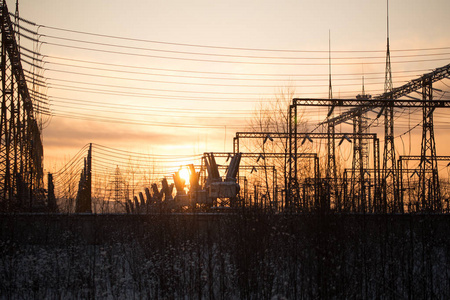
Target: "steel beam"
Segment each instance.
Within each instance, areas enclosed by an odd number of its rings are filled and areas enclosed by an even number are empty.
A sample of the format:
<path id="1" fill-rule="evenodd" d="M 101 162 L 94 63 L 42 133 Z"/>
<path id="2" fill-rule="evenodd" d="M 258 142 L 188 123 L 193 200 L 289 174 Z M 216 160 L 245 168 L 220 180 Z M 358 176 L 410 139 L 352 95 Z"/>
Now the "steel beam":
<path id="1" fill-rule="evenodd" d="M 450 77 L 450 64 L 437 68 L 431 72 L 425 74 L 420 77 L 410 81 L 402 86 L 392 89 L 392 91 L 384 93 L 372 99 L 379 102 L 379 107 L 384 107 L 383 102 L 387 99 L 397 99 L 422 88 L 425 80 L 431 81 L 433 83 L 446 78 Z M 373 110 L 374 106 L 372 105 L 365 107 L 359 104 L 355 105 L 354 104 L 350 106 L 357 106 L 349 111 L 347 111 L 336 117 L 325 121 L 323 123 L 333 122 L 336 126 L 337 125 L 353 118 L 355 115 Z M 402 102 L 393 102 L 395 107 L 411 107 L 415 103 Z M 420 100 L 411 100 L 419 105 L 415 107 L 422 107 L 424 103 L 420 104 Z M 346 101 L 339 103 L 340 106 L 346 106 Z M 448 107 L 448 103 L 440 105 L 439 107 Z M 336 100 L 338 104 L 340 100 Z"/>

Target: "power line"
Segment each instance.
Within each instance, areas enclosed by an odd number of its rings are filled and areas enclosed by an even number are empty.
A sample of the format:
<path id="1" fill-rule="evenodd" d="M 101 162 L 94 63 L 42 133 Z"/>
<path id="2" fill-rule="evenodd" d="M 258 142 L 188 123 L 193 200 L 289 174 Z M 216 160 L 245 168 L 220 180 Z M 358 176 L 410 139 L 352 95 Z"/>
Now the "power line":
<path id="1" fill-rule="evenodd" d="M 172 113 L 175 112 L 198 113 L 208 113 L 231 114 L 248 114 L 254 112 L 254 110 L 243 110 L 239 109 L 233 110 L 220 110 L 198 109 L 181 108 L 171 107 L 165 107 L 143 106 L 132 106 L 128 104 L 106 103 L 97 101 L 85 100 L 69 98 L 54 96 L 49 96 L 52 101 L 50 102 L 54 103 L 55 101 L 65 103 L 72 103 L 74 104 L 83 103 L 87 106 L 103 107 L 121 109 L 123 113 L 123 109 L 140 111 L 144 110 L 149 111 L 164 112 L 168 112 Z M 61 99 L 59 100 L 53 100 L 55 99 Z"/>
<path id="2" fill-rule="evenodd" d="M 221 87 L 234 87 L 257 88 L 276 88 L 280 86 L 275 85 L 248 85 L 226 84 L 202 83 L 173 82 L 169 81 L 147 80 L 143 80 L 143 81 L 155 83 L 174 84 L 189 85 L 193 85 Z M 115 85 L 111 85 L 80 81 L 70 80 L 66 80 L 57 78 L 47 77 L 48 80 L 67 82 L 80 84 L 100 86 L 103 87 L 112 87 L 124 89 L 143 90 L 155 90 L 153 89 L 139 87 L 135 87 Z M 316 84 L 314 85 L 310 84 L 306 86 L 305 85 L 301 86 L 293 86 L 293 88 L 310 88 L 323 87 L 327 85 L 322 84 Z M 341 84 L 337 86 L 360 86 L 360 82 L 356 83 Z M 367 87 L 369 85 L 381 84 L 383 82 L 374 82 L 370 83 L 366 83 Z M 141 81 L 137 79 L 133 81 Z M 92 75 L 92 76 L 99 77 L 99 76 Z"/>
<path id="3" fill-rule="evenodd" d="M 264 96 L 273 98 L 273 94 L 240 93 L 211 92 L 201 91 L 187 91 L 169 90 L 156 89 L 154 90 L 159 91 L 185 93 L 191 93 L 210 94 L 213 96 L 207 97 L 203 97 L 195 96 L 195 98 L 186 96 L 151 94 L 146 93 L 122 92 L 114 91 L 116 92 L 109 92 L 109 90 L 96 89 L 88 88 L 84 88 L 73 86 L 56 84 L 52 84 L 48 89 L 54 89 L 87 93 L 91 93 L 107 95 L 118 96 L 134 97 L 152 99 L 150 98 L 183 101 L 213 102 L 221 102 L 225 101 L 228 102 L 251 103 L 272 102 L 272 99 L 263 98 Z M 224 98 L 216 97 L 216 95 L 259 95 L 259 98 L 252 97 L 242 98 Z M 342 94 L 349 94 L 353 95 L 358 93 L 358 91 L 347 91 L 347 92 Z M 301 94 L 306 98 L 307 98 L 306 92 Z M 381 90 L 375 90 L 372 92 L 381 92 Z"/>
<path id="4" fill-rule="evenodd" d="M 115 148 L 95 143 L 92 143 L 93 147 L 98 150 L 103 151 L 114 153 L 114 152 L 123 154 L 136 156 L 155 158 L 162 159 L 160 158 L 181 159 L 201 158 L 202 154 L 184 155 L 179 155 L 157 154 L 150 154 L 139 152 L 134 152 L 132 151 Z"/>
<path id="5" fill-rule="evenodd" d="M 53 84 L 48 86 L 49 89 L 54 88 L 83 92 L 88 92 L 105 94 L 110 95 L 116 95 L 134 97 L 153 97 L 151 96 L 164 97 L 166 96 L 153 94 L 143 93 L 138 93 L 126 91 L 113 91 L 102 89 L 98 89 L 81 87 L 69 85 L 57 84 Z M 154 89 L 148 88 L 144 90 L 159 91 L 166 92 L 183 93 L 183 94 L 190 93 L 199 94 L 222 95 L 255 95 L 255 93 L 247 92 L 224 92 L 202 91 L 186 91 L 162 89 Z M 201 101 L 224 101 L 221 99 L 218 100 L 215 96 L 214 99 L 209 98 L 204 100 L 198 100 Z M 264 96 L 272 96 L 272 94 L 258 94 Z M 256 102 L 250 100 L 247 102 Z M 235 100 L 229 99 L 230 102 Z M 242 101 L 241 99 L 237 101 Z"/>
<path id="6" fill-rule="evenodd" d="M 293 63 L 271 62 L 262 62 L 240 61 L 235 61 L 215 60 L 205 59 L 189 58 L 173 57 L 154 55 L 134 53 L 125 52 L 119 51 L 105 50 L 85 47 L 69 45 L 60 44 L 49 42 L 41 42 L 44 44 L 61 47 L 82 50 L 112 54 L 117 54 L 131 56 L 151 58 L 161 59 L 176 60 L 188 61 L 203 62 L 214 63 L 237 64 L 262 65 L 274 65 L 297 66 L 315 66 L 328 65 L 328 63 Z M 432 59 L 413 60 L 403 61 L 397 61 L 392 63 L 398 64 L 405 63 L 417 63 L 421 62 L 442 61 L 448 61 L 450 57 L 444 57 L 446 58 Z M 333 65 L 345 66 L 354 65 L 361 65 L 363 62 L 348 62 L 346 63 L 334 63 Z M 385 64 L 381 61 L 379 62 L 364 62 L 365 65 L 374 65 Z"/>
<path id="7" fill-rule="evenodd" d="M 53 59 L 71 61 L 79 63 L 83 63 L 100 65 L 117 67 L 121 67 L 135 69 L 145 70 L 162 71 L 170 72 L 189 73 L 200 74 L 240 76 L 270 76 L 295 77 L 310 77 L 313 75 L 309 73 L 301 74 L 284 74 L 262 73 L 246 73 L 224 72 L 200 71 L 192 70 L 170 69 L 128 65 L 100 62 L 85 60 L 66 58 L 55 56 L 45 55 L 45 57 Z M 363 73 L 333 73 L 333 76 L 351 76 L 374 75 L 384 75 L 384 72 L 365 72 Z M 400 73 L 410 73 L 421 74 L 432 69 L 422 69 L 417 70 L 412 70 L 392 72 L 393 74 Z M 132 74 L 150 75 L 147 73 L 138 73 L 127 71 Z M 328 74 L 314 74 L 314 76 L 328 76 Z M 123 70 L 118 70 L 118 72 L 123 72 Z M 51 61 L 46 63 L 52 63 Z"/>
<path id="8" fill-rule="evenodd" d="M 146 82 L 157 83 L 172 84 L 195 85 L 218 86 L 248 87 L 277 87 L 279 86 L 259 85 L 246 85 L 205 83 L 192 83 L 176 81 L 170 81 L 154 80 L 135 78 L 130 78 L 118 76 L 113 76 L 98 74 L 94 74 L 61 70 L 50 68 L 44 68 L 45 71 L 53 72 L 101 78 L 124 80 L 138 82 Z M 140 75 L 145 75 L 173 77 L 177 77 L 193 79 L 222 80 L 249 81 L 289 81 L 289 79 L 271 78 L 273 79 L 237 78 L 217 78 L 194 76 L 186 76 L 163 74 L 154 74 L 140 73 Z M 107 69 L 97 68 L 92 68 L 80 66 L 47 62 L 47 63 L 64 66 L 94 70 L 115 72 L 122 73 L 130 73 L 125 71 Z M 291 81 L 315 82 L 318 81 L 323 82 L 327 79 L 307 78 L 309 79 L 296 79 Z M 360 78 L 338 78 L 334 81 L 359 81 Z M 367 77 L 365 79 L 380 79 L 383 77 Z M 404 75 L 402 76 L 397 76 L 397 78 L 410 78 L 410 76 Z M 52 79 L 51 77 L 47 77 L 47 79 Z M 359 82 L 354 85 L 360 85 Z M 54 80 L 60 80 L 59 78 Z"/>
<path id="9" fill-rule="evenodd" d="M 84 111 L 89 110 L 90 112 L 94 112 L 111 113 L 123 115 L 124 113 L 123 109 L 119 109 L 115 111 L 113 110 L 108 110 L 103 107 L 103 109 L 95 109 L 90 107 L 93 105 L 83 105 L 81 106 L 62 104 L 53 103 L 52 107 L 52 111 L 58 112 L 62 112 L 67 113 L 67 110 L 57 110 L 53 107 L 59 107 L 66 109 L 69 109 L 69 112 L 75 113 L 75 111 L 71 111 L 71 109 L 80 110 Z M 171 118 L 175 118 L 206 119 L 216 119 L 217 121 L 218 116 L 210 115 L 207 116 L 203 115 L 198 116 L 188 115 L 176 115 L 172 114 L 168 115 L 156 114 L 151 114 L 142 112 L 132 111 L 127 111 L 126 114 L 128 116 L 132 115 L 136 115 L 144 117 L 160 117 Z M 224 114 L 220 115 L 220 119 L 244 119 L 246 116 L 238 116 L 234 115 L 230 116 L 226 116 Z M 107 107 L 105 108 L 111 109 L 111 107 Z"/>
<path id="10" fill-rule="evenodd" d="M 324 60 L 329 59 L 326 57 L 293 57 L 271 56 L 240 55 L 230 54 L 203 53 L 197 52 L 180 51 L 170 50 L 166 50 L 142 47 L 123 45 L 90 41 L 83 40 L 70 38 L 61 37 L 49 35 L 41 34 L 40 36 L 45 38 L 49 38 L 67 41 L 89 44 L 93 45 L 113 47 L 126 49 L 139 50 L 168 53 L 207 56 L 223 57 L 240 58 L 263 59 L 288 60 Z M 356 57 L 334 57 L 335 60 L 357 60 L 384 59 L 384 56 L 360 56 Z M 446 53 L 413 54 L 407 55 L 397 55 L 391 57 L 398 58 L 418 57 L 429 56 L 434 56 L 449 55 L 450 53 L 446 52 Z M 47 42 L 41 41 L 43 43 Z"/>
<path id="11" fill-rule="evenodd" d="M 95 33 L 75 30 L 45 25 L 39 25 L 40 27 L 54 30 L 67 32 L 88 35 L 97 37 L 101 37 L 131 41 L 160 44 L 169 45 L 180 46 L 193 47 L 215 49 L 236 50 L 253 51 L 276 52 L 306 53 L 328 53 L 328 50 L 303 50 L 281 49 L 266 49 L 256 48 L 234 47 L 193 44 L 169 42 L 134 38 L 117 36 Z M 341 51 L 335 50 L 331 53 L 384 53 L 384 50 L 349 50 Z M 445 50 L 450 49 L 450 47 L 442 47 L 438 48 L 427 48 L 409 49 L 405 49 L 391 50 L 396 52 L 405 51 L 422 51 L 441 50 Z"/>
<path id="12" fill-rule="evenodd" d="M 125 124 L 132 125 L 155 126 L 159 127 L 164 126 L 164 127 L 181 128 L 222 128 L 227 125 L 227 128 L 234 129 L 244 128 L 246 125 L 233 125 L 213 124 L 209 125 L 205 124 L 197 124 L 175 123 L 153 122 L 137 121 L 123 118 L 103 117 L 96 115 L 80 114 L 82 113 L 73 114 L 65 112 L 53 111 L 50 113 L 46 112 L 42 112 L 43 115 L 54 117 L 68 118 L 89 121 L 104 122 L 108 123 Z"/>

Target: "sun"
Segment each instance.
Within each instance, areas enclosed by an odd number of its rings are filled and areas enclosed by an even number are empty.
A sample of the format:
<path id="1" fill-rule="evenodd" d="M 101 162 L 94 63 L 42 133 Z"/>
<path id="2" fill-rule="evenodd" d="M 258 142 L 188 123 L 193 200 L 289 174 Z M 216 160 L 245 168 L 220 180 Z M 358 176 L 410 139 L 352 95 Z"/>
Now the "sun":
<path id="1" fill-rule="evenodd" d="M 179 171 L 179 175 L 181 179 L 185 180 L 185 184 L 188 185 L 190 181 L 189 182 L 190 178 L 190 173 L 188 169 L 186 168 L 181 168 Z"/>

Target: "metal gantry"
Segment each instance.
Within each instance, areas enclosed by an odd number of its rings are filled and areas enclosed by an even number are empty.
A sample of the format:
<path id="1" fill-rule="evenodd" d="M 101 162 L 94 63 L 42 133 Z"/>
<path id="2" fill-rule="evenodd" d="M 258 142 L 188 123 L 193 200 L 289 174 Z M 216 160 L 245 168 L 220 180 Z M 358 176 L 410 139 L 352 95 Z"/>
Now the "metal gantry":
<path id="1" fill-rule="evenodd" d="M 420 155 L 401 155 L 398 160 L 399 180 L 400 199 L 405 211 L 409 212 L 424 211 L 439 211 L 443 209 L 438 175 L 436 171 L 437 169 L 437 161 L 450 161 L 450 156 L 434 156 L 432 157 Z M 406 161 L 415 161 L 419 162 L 418 168 L 406 169 L 403 166 Z M 430 166 L 436 164 L 436 168 L 424 168 L 425 163 Z M 407 175 L 408 183 L 405 187 L 404 180 L 405 175 Z M 405 192 L 408 192 L 409 198 L 405 202 Z M 411 184 L 411 178 L 419 178 Z"/>
<path id="2" fill-rule="evenodd" d="M 392 100 L 397 100 L 391 103 L 396 107 L 422 107 L 425 101 L 423 101 L 416 99 L 407 99 L 399 100 L 399 98 L 421 89 L 423 87 L 424 81 L 426 78 L 432 83 L 439 81 L 450 76 L 450 64 L 445 65 L 445 66 L 437 68 L 431 72 L 425 74 L 418 78 L 414 79 L 399 87 L 393 88 L 391 92 L 385 93 L 373 97 L 372 101 L 367 101 L 364 99 L 334 99 L 334 104 L 337 108 L 339 106 L 348 107 L 354 107 L 334 118 L 325 121 L 321 124 L 332 122 L 336 125 L 338 125 L 349 120 L 353 119 L 356 115 L 371 111 L 378 108 L 382 108 L 390 104 Z M 328 106 L 330 102 L 329 99 L 302 99 L 302 105 L 315 106 Z M 436 100 L 433 100 L 433 104 L 429 104 L 438 107 L 448 107 L 449 103 L 440 103 Z M 390 101 L 386 101 L 388 98 Z"/>
<path id="3" fill-rule="evenodd" d="M 359 150 L 363 144 L 370 140 L 373 144 L 373 172 L 368 173 L 366 169 L 354 170 L 351 174 L 352 178 L 351 187 L 353 187 L 350 193 L 344 193 L 346 187 L 339 185 L 339 177 L 332 177 L 320 178 L 320 171 L 317 179 L 322 185 L 319 195 L 321 210 L 354 211 L 363 209 L 362 203 L 368 202 L 375 203 L 378 210 L 381 207 L 379 186 L 380 172 L 379 140 L 376 134 L 370 133 L 365 133 L 351 132 L 349 133 L 335 133 L 334 138 L 342 143 L 345 140 L 353 141 L 353 145 L 359 145 Z M 266 142 L 268 138 L 274 139 L 289 140 L 293 135 L 281 132 L 237 132 L 234 138 L 234 153 L 240 152 L 240 141 L 244 139 L 259 139 Z M 279 154 L 280 158 L 284 156 L 284 168 L 283 172 L 288 174 L 286 178 L 295 178 L 295 174 L 289 174 L 296 169 L 298 174 L 298 166 L 296 166 L 296 160 L 305 158 L 305 153 L 299 153 L 295 150 L 293 153 Z M 307 140 L 312 141 L 319 139 L 328 140 L 329 136 L 328 133 L 297 132 L 295 140 L 300 140 L 302 144 Z M 287 202 L 289 204 L 289 195 L 290 189 L 289 182 L 287 179 L 285 183 Z M 298 190 L 294 193 L 301 197 L 302 186 L 298 183 Z M 349 204 L 346 199 L 351 195 L 356 204 Z M 360 178 L 365 178 L 365 184 L 359 186 Z M 368 156 L 367 153 L 360 151 L 358 155 Z M 290 141 L 285 144 L 288 146 L 291 142 L 295 145 L 295 141 Z M 363 193 L 366 195 L 366 200 L 361 199 Z M 367 156 L 364 160 L 368 167 Z M 369 176 L 371 179 L 371 186 L 369 186 Z M 370 187 L 372 190 L 371 194 L 369 191 Z M 334 194 L 330 193 L 334 190 Z"/>
<path id="4" fill-rule="evenodd" d="M 297 153 L 297 157 L 300 159 L 306 159 L 312 163 L 313 173 L 306 177 L 302 183 L 304 185 L 298 191 L 298 198 L 289 198 L 287 194 L 289 192 L 287 189 L 284 203 L 284 209 L 289 210 L 295 210 L 306 211 L 311 209 L 311 206 L 317 209 L 320 207 L 320 195 L 321 189 L 320 185 L 319 164 L 319 159 L 317 153 Z M 261 159 L 286 159 L 286 154 L 277 152 L 276 153 L 260 152 L 255 152 L 249 153 L 245 152 L 241 152 L 242 156 L 242 159 L 247 158 L 252 158 L 256 160 Z M 222 152 L 214 152 L 215 157 L 228 157 L 234 155 L 234 153 Z M 260 133 L 255 134 L 251 132 L 241 133 L 238 135 L 241 139 L 245 136 L 257 136 L 261 137 Z M 235 145 L 238 145 L 237 139 L 235 137 Z M 289 164 L 290 158 L 287 159 L 287 164 Z M 313 205 L 309 205 L 312 201 Z M 312 197 L 312 200 L 307 200 Z M 288 136 L 286 133 L 285 138 Z M 266 132 L 265 136 L 267 136 Z"/>
<path id="5" fill-rule="evenodd" d="M 1 63 L 1 85 L 2 93 L 1 98 L 0 141 L 0 211 L 28 211 L 43 202 L 43 151 L 41 133 L 34 109 L 34 104 L 30 95 L 21 62 L 19 48 L 17 43 L 13 26 L 5 1 L 0 1 L 1 37 L 1 51 L 0 55 Z"/>
<path id="6" fill-rule="evenodd" d="M 422 206 L 422 210 L 431 211 L 439 211 L 442 209 L 437 162 L 436 155 L 436 148 L 434 135 L 433 118 L 433 113 L 435 108 L 430 106 L 430 104 L 433 99 L 433 90 L 430 78 L 424 78 L 422 93 L 423 100 L 427 102 L 423 107 L 423 115 L 421 151 L 421 157 L 419 179 L 419 198 Z"/>
<path id="7" fill-rule="evenodd" d="M 297 146 L 296 128 L 297 106 L 332 106 L 331 110 L 337 107 L 355 107 L 335 118 L 327 118 L 322 124 L 332 123 L 334 126 L 350 119 L 354 119 L 354 132 L 362 132 L 361 115 L 375 109 L 381 109 L 377 117 L 381 116 L 383 112 L 391 114 L 394 108 L 408 108 L 417 107 L 423 109 L 423 129 L 419 178 L 420 200 L 422 201 L 421 210 L 434 211 L 441 211 L 442 207 L 436 158 L 436 151 L 433 124 L 433 112 L 438 107 L 450 107 L 450 100 L 434 100 L 432 96 L 432 84 L 444 78 L 448 78 L 450 74 L 450 63 L 407 83 L 399 88 L 395 88 L 371 99 L 361 97 L 354 99 L 306 99 L 294 98 L 289 110 L 289 156 L 295 157 Z M 398 190 L 398 179 L 401 174 L 397 174 L 397 163 L 395 159 L 395 150 L 393 140 L 393 119 L 388 116 L 385 120 L 385 146 L 383 156 L 382 180 L 381 184 L 383 193 L 382 203 L 376 207 L 385 207 L 385 211 L 394 212 L 403 212 L 403 207 Z M 352 186 L 358 184 L 357 190 L 364 192 L 363 186 L 368 182 L 364 177 L 369 172 L 365 172 L 366 167 L 362 160 L 364 156 L 362 146 L 358 144 L 354 148 L 354 162 L 351 174 L 359 174 L 357 179 L 353 179 Z M 295 158 L 289 168 L 289 182 L 288 187 L 290 197 L 296 197 L 298 187 Z M 397 99 L 422 88 L 422 99 Z M 361 194 L 356 196 L 359 200 L 365 200 L 365 195 Z M 351 194 L 355 197 L 355 193 Z"/>

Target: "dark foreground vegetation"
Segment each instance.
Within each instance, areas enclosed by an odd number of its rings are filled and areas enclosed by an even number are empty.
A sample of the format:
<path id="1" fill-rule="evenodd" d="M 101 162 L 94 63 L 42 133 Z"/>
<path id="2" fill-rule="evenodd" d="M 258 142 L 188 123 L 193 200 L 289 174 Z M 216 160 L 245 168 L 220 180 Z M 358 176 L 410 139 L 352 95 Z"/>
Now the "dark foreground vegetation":
<path id="1" fill-rule="evenodd" d="M 276 215 L 248 212 L 243 214 L 151 215 L 1 215 L 0 266 L 0 298 L 5 299 L 250 299 L 403 299 L 450 299 L 450 215 Z"/>

